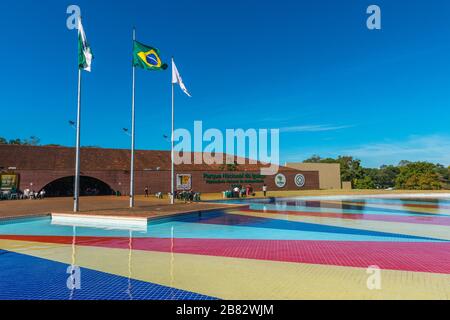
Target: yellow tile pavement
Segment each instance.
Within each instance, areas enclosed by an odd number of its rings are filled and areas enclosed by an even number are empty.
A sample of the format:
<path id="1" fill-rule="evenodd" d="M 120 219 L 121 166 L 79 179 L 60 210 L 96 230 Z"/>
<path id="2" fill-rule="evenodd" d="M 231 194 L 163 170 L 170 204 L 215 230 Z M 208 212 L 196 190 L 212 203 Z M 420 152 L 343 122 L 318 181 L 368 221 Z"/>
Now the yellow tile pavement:
<path id="1" fill-rule="evenodd" d="M 347 205 L 363 207 L 367 207 L 368 210 L 370 210 L 370 207 L 380 209 L 385 209 L 396 210 L 400 213 L 405 213 L 405 211 L 413 212 L 421 214 L 435 214 L 450 215 L 450 211 L 440 208 L 426 208 L 418 206 L 404 206 L 393 204 L 388 204 L 366 203 L 361 203 L 341 201 L 324 201 L 324 203 L 328 203 L 342 205 Z"/>

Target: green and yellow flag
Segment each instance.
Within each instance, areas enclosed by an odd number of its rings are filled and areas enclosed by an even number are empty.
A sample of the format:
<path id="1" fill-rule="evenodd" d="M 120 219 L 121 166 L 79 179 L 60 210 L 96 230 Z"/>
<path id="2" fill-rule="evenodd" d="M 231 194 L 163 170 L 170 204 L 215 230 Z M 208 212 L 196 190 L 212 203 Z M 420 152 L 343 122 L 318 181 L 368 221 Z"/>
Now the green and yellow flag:
<path id="1" fill-rule="evenodd" d="M 163 63 L 160 57 L 159 50 L 155 48 L 147 46 L 136 41 L 134 41 L 133 58 L 133 66 L 141 68 L 147 70 L 166 70 L 168 66 L 167 64 Z"/>

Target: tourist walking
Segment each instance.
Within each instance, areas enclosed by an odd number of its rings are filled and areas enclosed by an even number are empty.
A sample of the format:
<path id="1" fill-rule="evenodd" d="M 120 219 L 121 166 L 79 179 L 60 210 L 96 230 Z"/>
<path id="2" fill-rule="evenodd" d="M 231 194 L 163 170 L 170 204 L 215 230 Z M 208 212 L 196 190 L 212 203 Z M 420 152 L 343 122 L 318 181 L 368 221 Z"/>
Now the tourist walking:
<path id="1" fill-rule="evenodd" d="M 262 189 L 263 191 L 264 197 L 268 196 L 267 195 L 267 186 L 268 185 L 264 184 Z"/>

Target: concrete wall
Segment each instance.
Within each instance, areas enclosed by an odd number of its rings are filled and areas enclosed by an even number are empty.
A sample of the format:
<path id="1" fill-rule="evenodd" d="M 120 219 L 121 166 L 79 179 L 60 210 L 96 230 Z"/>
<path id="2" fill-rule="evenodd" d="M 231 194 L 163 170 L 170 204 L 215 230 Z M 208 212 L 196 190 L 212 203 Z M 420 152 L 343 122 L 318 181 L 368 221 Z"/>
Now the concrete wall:
<path id="1" fill-rule="evenodd" d="M 316 163 L 287 163 L 286 166 L 294 169 L 308 171 L 318 171 L 319 173 L 320 189 L 326 189 L 324 190 L 333 189 L 342 189 L 341 179 L 340 164 Z"/>
<path id="2" fill-rule="evenodd" d="M 344 181 L 343 183 L 342 181 L 342 188 L 345 190 L 352 190 L 352 182 L 348 181 Z"/>

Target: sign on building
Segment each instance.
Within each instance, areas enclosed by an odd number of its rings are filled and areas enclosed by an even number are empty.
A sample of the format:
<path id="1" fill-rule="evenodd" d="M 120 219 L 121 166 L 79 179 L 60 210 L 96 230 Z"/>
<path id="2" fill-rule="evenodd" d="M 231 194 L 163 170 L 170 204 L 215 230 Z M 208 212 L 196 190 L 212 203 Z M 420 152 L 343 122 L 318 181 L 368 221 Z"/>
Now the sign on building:
<path id="1" fill-rule="evenodd" d="M 176 183 L 177 190 L 188 190 L 192 189 L 192 175 L 190 174 L 177 174 L 177 180 L 176 178 L 177 185 Z"/>
<path id="2" fill-rule="evenodd" d="M 281 174 L 276 175 L 275 179 L 275 183 L 278 188 L 284 188 L 286 186 L 287 182 L 286 176 L 285 175 L 280 173 Z"/>
<path id="3" fill-rule="evenodd" d="M 17 190 L 19 186 L 19 175 L 17 174 L 1 174 L 0 177 L 0 189 L 3 190 Z"/>
<path id="4" fill-rule="evenodd" d="M 295 183 L 297 187 L 301 188 L 305 186 L 306 180 L 304 175 L 302 174 L 297 174 L 295 177 Z"/>

